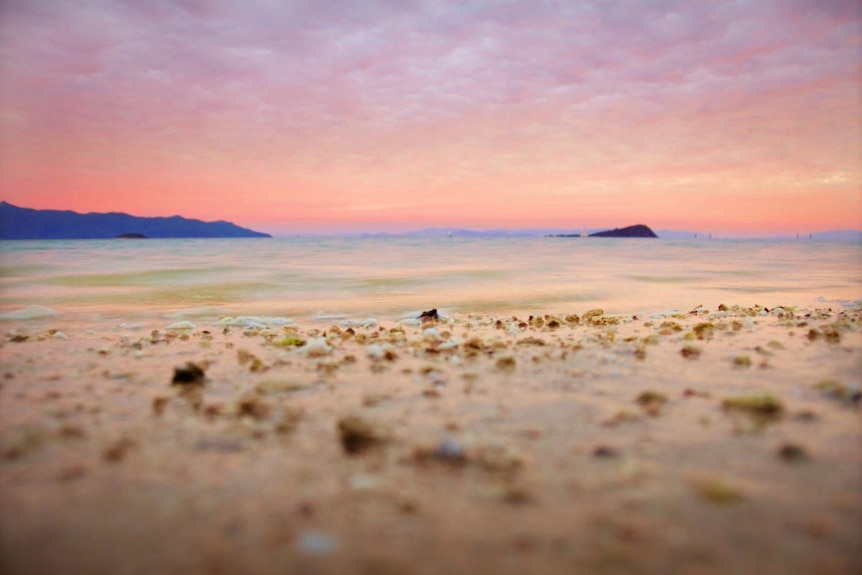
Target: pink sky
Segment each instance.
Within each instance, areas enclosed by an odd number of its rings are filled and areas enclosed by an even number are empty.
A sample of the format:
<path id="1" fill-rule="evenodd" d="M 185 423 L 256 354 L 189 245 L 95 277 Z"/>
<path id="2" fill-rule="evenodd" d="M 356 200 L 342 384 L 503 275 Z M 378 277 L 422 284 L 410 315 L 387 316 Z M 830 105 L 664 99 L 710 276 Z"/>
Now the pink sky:
<path id="1" fill-rule="evenodd" d="M 406 230 L 432 226 L 456 226 L 476 229 L 546 227 L 575 229 L 645 223 L 656 229 L 684 229 L 721 234 L 801 233 L 862 227 L 862 14 L 858 0 L 620 1 L 273 1 L 260 0 L 4 0 L 0 6 L 0 199 L 26 207 L 223 219 L 273 233 Z"/>

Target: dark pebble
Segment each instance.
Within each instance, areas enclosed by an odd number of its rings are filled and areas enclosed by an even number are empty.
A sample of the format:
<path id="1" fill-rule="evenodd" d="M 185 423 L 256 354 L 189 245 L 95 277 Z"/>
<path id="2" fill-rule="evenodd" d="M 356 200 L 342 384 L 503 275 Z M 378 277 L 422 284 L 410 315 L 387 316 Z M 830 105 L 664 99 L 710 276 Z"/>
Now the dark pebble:
<path id="1" fill-rule="evenodd" d="M 438 310 L 435 308 L 427 311 L 424 311 L 420 314 L 419 319 L 425 321 L 435 321 L 439 320 Z"/>
<path id="2" fill-rule="evenodd" d="M 804 448 L 796 444 L 787 443 L 778 448 L 778 454 L 784 461 L 793 462 L 807 460 L 809 457 Z"/>
<path id="3" fill-rule="evenodd" d="M 202 385 L 205 381 L 205 372 L 203 368 L 192 362 L 188 362 L 183 366 L 174 368 L 174 374 L 172 380 L 172 384 L 189 385 Z"/>
<path id="4" fill-rule="evenodd" d="M 619 450 L 613 447 L 608 446 L 604 445 L 600 445 L 595 448 L 591 454 L 595 457 L 602 457 L 606 458 L 619 456 Z"/>

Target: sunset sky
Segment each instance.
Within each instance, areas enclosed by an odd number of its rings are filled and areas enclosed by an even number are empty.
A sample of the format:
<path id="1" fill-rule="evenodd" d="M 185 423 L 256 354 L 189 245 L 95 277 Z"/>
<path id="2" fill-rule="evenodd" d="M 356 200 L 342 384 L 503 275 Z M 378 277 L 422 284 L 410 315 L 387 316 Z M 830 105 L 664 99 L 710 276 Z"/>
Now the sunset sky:
<path id="1" fill-rule="evenodd" d="M 0 5 L 0 199 L 25 207 L 222 219 L 270 233 L 396 231 L 443 225 L 476 229 L 612 227 L 644 222 L 655 229 L 680 229 L 736 235 L 862 228 L 862 11 L 858 0 L 583 1 L 259 0 L 1 0 Z"/>

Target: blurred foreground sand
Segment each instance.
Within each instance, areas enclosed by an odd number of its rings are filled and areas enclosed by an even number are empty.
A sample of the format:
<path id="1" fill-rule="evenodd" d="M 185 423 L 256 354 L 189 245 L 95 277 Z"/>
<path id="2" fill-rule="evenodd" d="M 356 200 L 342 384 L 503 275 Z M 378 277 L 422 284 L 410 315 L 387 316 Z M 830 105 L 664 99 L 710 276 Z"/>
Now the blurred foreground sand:
<path id="1" fill-rule="evenodd" d="M 723 308 L 637 318 L 589 313 L 536 317 L 454 316 L 436 322 L 346 326 L 311 325 L 265 328 L 232 324 L 120 329 L 50 320 L 3 322 L 0 355 L 0 571 L 6 574 L 56 573 L 862 573 L 862 419 L 858 387 L 862 377 L 862 314 L 859 310 Z M 205 373 L 205 381 L 171 385 L 175 368 L 191 362 Z"/>

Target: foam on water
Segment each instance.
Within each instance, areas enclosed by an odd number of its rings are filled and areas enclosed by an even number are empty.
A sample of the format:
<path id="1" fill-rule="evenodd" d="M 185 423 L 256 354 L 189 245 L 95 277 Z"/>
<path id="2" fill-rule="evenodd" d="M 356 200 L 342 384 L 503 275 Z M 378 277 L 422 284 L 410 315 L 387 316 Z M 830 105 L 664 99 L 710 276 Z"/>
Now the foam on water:
<path id="1" fill-rule="evenodd" d="M 16 309 L 1 313 L 0 314 L 0 319 L 7 320 L 19 320 L 36 319 L 56 316 L 60 314 L 58 311 L 41 305 L 32 305 L 22 309 Z"/>

